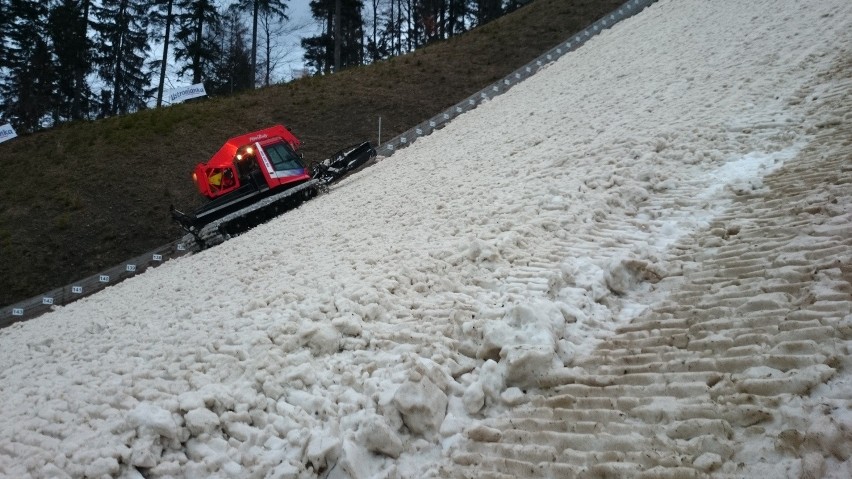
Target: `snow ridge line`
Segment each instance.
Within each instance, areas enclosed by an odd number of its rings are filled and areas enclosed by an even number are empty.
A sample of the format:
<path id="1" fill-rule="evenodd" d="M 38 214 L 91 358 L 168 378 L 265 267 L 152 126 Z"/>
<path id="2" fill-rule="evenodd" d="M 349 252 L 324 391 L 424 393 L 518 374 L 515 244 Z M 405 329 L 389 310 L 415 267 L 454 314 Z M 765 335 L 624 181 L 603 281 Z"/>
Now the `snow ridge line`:
<path id="1" fill-rule="evenodd" d="M 395 137 L 376 149 L 380 156 L 389 157 L 396 151 L 409 145 L 422 136 L 426 136 L 443 127 L 458 116 L 505 92 L 518 83 L 528 78 L 565 55 L 577 49 L 599 33 L 625 19 L 635 15 L 658 0 L 628 0 L 620 7 L 519 69 L 441 113 Z M 183 237 L 93 275 L 0 309 L 0 329 L 18 322 L 34 318 L 51 311 L 56 306 L 65 305 L 94 293 L 158 265 L 167 260 L 183 256 L 190 252 L 187 247 L 187 237 Z"/>

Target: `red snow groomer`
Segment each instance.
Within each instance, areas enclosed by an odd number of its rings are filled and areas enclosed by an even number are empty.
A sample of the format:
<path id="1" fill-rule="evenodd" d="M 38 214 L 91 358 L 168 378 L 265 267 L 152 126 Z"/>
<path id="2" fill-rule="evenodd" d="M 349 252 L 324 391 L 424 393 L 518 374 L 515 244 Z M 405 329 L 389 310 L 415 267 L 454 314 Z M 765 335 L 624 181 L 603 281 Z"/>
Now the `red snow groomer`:
<path id="1" fill-rule="evenodd" d="M 375 150 L 368 141 L 340 151 L 330 158 L 313 166 L 313 173 L 298 151 L 301 142 L 281 124 L 231 138 L 205 163 L 197 164 L 191 177 L 201 193 L 211 201 L 188 215 L 171 207 L 172 217 L 190 234 L 201 248 L 215 244 L 255 226 L 316 196 L 318 192 L 376 156 Z"/>

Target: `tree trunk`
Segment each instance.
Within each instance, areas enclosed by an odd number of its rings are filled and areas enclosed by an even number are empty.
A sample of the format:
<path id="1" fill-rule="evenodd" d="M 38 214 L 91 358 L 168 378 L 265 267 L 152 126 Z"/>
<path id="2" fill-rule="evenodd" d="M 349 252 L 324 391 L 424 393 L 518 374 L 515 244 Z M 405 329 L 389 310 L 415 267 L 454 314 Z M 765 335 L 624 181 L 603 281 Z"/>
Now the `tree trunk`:
<path id="1" fill-rule="evenodd" d="M 267 88 L 270 84 L 271 54 L 271 42 L 272 28 L 270 25 L 270 15 L 267 13 L 265 17 L 264 27 L 265 39 L 265 76 L 264 83 Z"/>
<path id="2" fill-rule="evenodd" d="M 341 12 L 342 6 L 342 0 L 335 0 L 334 25 L 334 72 L 336 73 L 341 70 L 342 30 L 341 26 L 342 16 Z"/>
<path id="3" fill-rule="evenodd" d="M 195 41 L 196 47 L 193 53 L 193 84 L 201 83 L 201 53 L 203 37 L 203 13 L 199 8 L 195 32 Z"/>
<path id="4" fill-rule="evenodd" d="M 256 75 L 257 39 L 257 28 L 258 22 L 259 0 L 253 0 L 253 21 L 252 42 L 251 59 L 252 63 L 251 70 L 251 88 L 255 89 Z"/>
<path id="5" fill-rule="evenodd" d="M 113 95 L 111 108 L 110 112 L 112 116 L 116 115 L 119 110 L 119 104 L 121 99 L 120 86 L 122 79 L 121 74 L 122 66 L 123 46 L 124 34 L 122 33 L 116 41 L 115 45 L 113 45 L 114 72 L 113 73 Z M 117 24 L 125 25 L 124 18 L 126 15 L 126 1 L 121 1 Z"/>
<path id="6" fill-rule="evenodd" d="M 82 51 L 78 54 L 82 56 L 75 66 L 74 94 L 71 109 L 71 116 L 73 120 L 82 119 L 83 97 L 85 89 L 85 69 L 86 57 L 89 50 L 88 31 L 89 14 L 90 0 L 83 0 L 82 26 L 80 34 L 83 44 Z"/>
<path id="7" fill-rule="evenodd" d="M 372 39 L 375 50 L 378 52 L 377 33 L 378 11 L 378 6 L 379 0 L 372 0 L 373 12 L 373 26 Z M 378 58 L 371 58 L 372 61 L 378 60 Z"/>
<path id="8" fill-rule="evenodd" d="M 164 83 L 167 64 L 172 13 L 173 0 L 169 0 L 167 10 L 165 33 L 163 52 L 161 68 L 158 89 L 158 93 L 156 106 L 157 108 L 161 107 L 164 90 Z"/>
<path id="9" fill-rule="evenodd" d="M 411 0 L 407 0 L 407 52 L 411 52 L 413 48 L 412 47 L 412 19 L 413 15 L 411 3 Z"/>

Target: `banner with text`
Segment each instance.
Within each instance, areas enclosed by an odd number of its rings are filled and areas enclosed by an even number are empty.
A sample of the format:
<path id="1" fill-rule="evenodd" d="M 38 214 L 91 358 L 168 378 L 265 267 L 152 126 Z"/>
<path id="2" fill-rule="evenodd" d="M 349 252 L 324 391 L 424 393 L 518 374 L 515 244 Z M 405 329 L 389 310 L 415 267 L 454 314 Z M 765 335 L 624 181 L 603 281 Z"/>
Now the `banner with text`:
<path id="1" fill-rule="evenodd" d="M 173 90 L 169 93 L 167 101 L 173 104 L 180 103 L 189 99 L 205 96 L 207 95 L 203 84 L 201 83 Z"/>
<path id="2" fill-rule="evenodd" d="M 0 127 L 0 143 L 14 138 L 17 136 L 16 133 L 10 124 L 6 124 L 1 126 Z"/>

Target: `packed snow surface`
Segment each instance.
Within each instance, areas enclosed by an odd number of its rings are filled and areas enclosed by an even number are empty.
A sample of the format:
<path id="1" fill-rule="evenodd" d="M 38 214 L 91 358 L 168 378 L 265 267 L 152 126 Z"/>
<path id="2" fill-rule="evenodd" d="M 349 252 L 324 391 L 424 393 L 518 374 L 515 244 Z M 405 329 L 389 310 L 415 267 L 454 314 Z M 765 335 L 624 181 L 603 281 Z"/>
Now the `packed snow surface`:
<path id="1" fill-rule="evenodd" d="M 0 475 L 7 477 L 415 477 L 447 474 L 450 452 L 465 440 L 499 442 L 501 431 L 478 423 L 478 418 L 508 415 L 526 402 L 526 394 L 565 374 L 616 328 L 642 313 L 650 300 L 667 294 L 656 282 L 682 272 L 667 250 L 678 240 L 701 231 L 741 192 L 760 191 L 764 176 L 793 158 L 809 143 L 821 120 L 805 114 L 813 96 L 802 97 L 801 88 L 849 52 L 852 6 L 848 0 L 705 1 L 663 1 L 601 35 L 505 94 L 334 187 L 332 191 L 275 220 L 212 249 L 174 261 L 39 318 L 0 331 Z M 713 468 L 719 455 L 707 452 L 695 461 Z"/>

